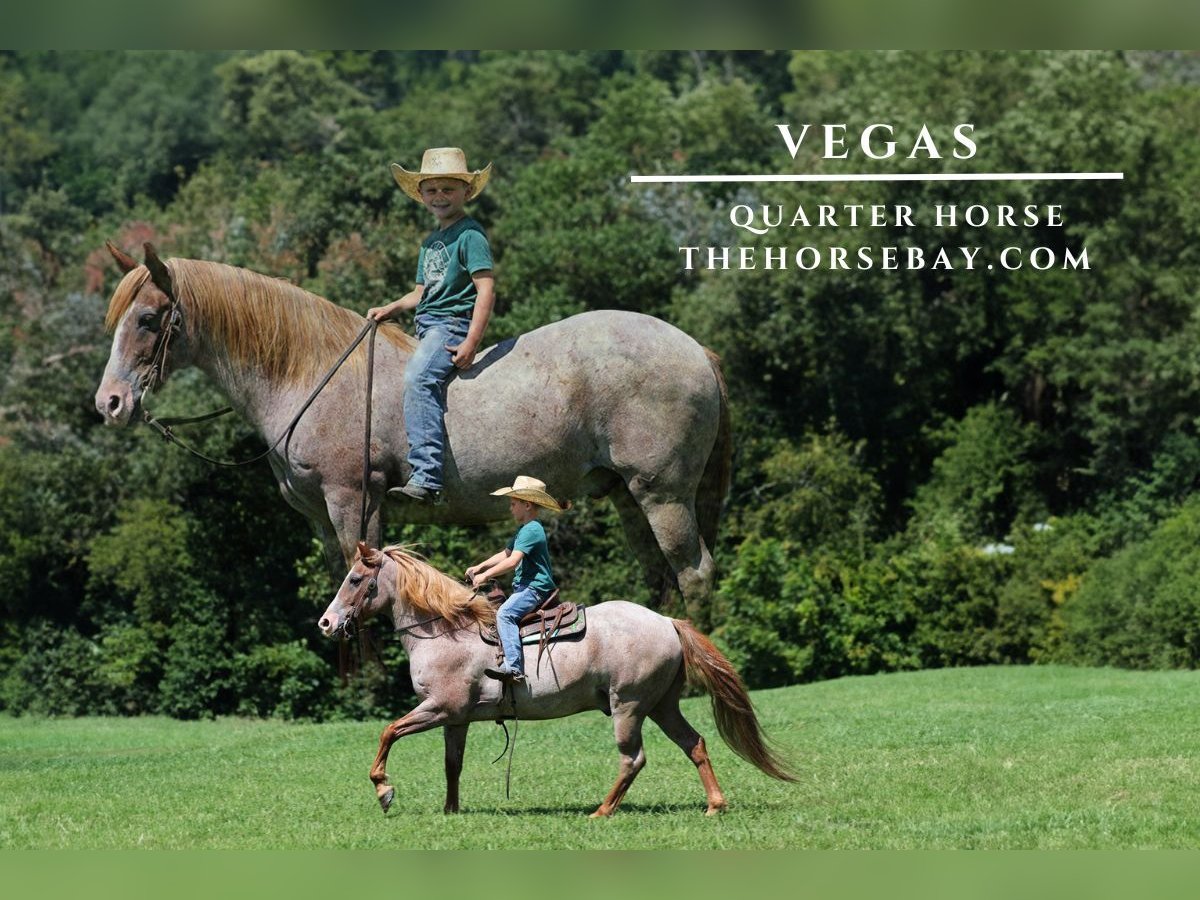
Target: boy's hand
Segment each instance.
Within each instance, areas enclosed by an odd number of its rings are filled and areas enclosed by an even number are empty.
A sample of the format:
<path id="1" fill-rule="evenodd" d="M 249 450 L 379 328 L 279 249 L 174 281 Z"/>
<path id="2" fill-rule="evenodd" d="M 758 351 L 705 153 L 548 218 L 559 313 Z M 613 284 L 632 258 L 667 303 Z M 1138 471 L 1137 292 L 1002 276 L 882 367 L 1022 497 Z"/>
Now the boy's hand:
<path id="1" fill-rule="evenodd" d="M 369 309 L 366 315 L 366 318 L 381 322 L 393 316 L 392 304 L 389 304 L 382 307 L 376 307 Z"/>
<path id="2" fill-rule="evenodd" d="M 446 345 L 445 349 L 451 352 L 453 364 L 460 369 L 467 369 L 472 365 L 477 351 L 477 345 L 468 339 L 457 345 Z"/>

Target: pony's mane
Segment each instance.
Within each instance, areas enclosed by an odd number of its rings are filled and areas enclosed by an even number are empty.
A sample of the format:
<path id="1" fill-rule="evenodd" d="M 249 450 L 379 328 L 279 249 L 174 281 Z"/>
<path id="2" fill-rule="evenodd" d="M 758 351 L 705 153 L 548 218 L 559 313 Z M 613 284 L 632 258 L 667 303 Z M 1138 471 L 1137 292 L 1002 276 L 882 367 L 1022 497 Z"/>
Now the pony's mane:
<path id="1" fill-rule="evenodd" d="M 370 565 L 377 565 L 384 554 L 400 567 L 401 573 L 397 580 L 397 589 L 405 603 L 422 615 L 440 616 L 460 628 L 474 623 L 489 625 L 495 622 L 495 608 L 482 596 L 436 569 L 406 545 L 390 545 L 376 552 L 377 556 L 366 557 L 365 561 Z"/>
<path id="2" fill-rule="evenodd" d="M 257 367 L 269 378 L 287 383 L 309 382 L 323 374 L 354 339 L 366 321 L 361 316 L 286 281 L 216 262 L 175 258 L 167 261 L 177 298 L 182 305 L 189 339 L 201 333 L 212 345 L 222 350 L 231 362 Z M 148 269 L 142 265 L 128 272 L 112 294 L 104 325 L 113 332 L 150 275 Z M 401 349 L 412 350 L 415 342 L 395 326 L 381 328 L 379 335 Z M 350 360 L 359 369 L 365 365 L 365 341 Z"/>

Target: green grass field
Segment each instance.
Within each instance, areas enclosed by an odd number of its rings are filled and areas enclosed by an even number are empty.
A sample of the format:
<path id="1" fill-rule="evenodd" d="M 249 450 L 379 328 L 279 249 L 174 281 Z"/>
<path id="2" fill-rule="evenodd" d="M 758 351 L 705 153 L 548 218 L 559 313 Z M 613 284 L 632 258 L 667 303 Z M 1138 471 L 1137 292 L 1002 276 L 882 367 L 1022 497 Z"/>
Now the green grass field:
<path id="1" fill-rule="evenodd" d="M 394 746 L 389 768 L 398 801 L 385 819 L 367 777 L 383 722 L 311 725 L 241 720 L 188 723 L 157 718 L 57 720 L 0 718 L 0 848 L 623 848 L 1196 848 L 1200 838 L 1200 672 L 1134 672 L 1046 667 L 930 671 L 845 679 L 754 694 L 760 718 L 800 773 L 797 784 L 776 783 L 731 754 L 715 734 L 706 697 L 685 701 L 685 712 L 705 735 L 731 809 L 720 818 L 703 817 L 703 793 L 692 765 L 651 723 L 646 726 L 648 764 L 611 821 L 586 819 L 615 778 L 616 758 L 608 720 L 598 713 L 552 722 L 520 724 L 510 799 L 505 799 L 501 729 L 489 724 L 472 726 L 462 784 L 463 815 L 444 817 L 441 731 L 403 739 Z"/>

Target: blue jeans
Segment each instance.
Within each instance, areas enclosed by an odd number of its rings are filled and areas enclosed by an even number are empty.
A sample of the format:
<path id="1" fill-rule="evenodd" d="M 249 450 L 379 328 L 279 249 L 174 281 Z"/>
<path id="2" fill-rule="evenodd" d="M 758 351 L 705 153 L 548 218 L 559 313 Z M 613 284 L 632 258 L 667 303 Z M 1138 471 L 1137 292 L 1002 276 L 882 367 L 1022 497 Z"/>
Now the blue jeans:
<path id="1" fill-rule="evenodd" d="M 409 444 L 408 462 L 411 468 L 410 482 L 434 491 L 440 491 L 442 487 L 445 437 L 444 423 L 446 383 L 455 369 L 451 352 L 445 349 L 447 345 L 459 345 L 469 332 L 470 318 L 439 317 L 423 314 L 417 316 L 415 322 L 419 344 L 407 364 L 404 379 L 404 412 L 406 432 Z"/>
<path id="2" fill-rule="evenodd" d="M 518 624 L 522 617 L 538 607 L 545 600 L 546 595 L 536 589 L 523 584 L 514 583 L 512 593 L 496 612 L 497 628 L 503 649 L 506 665 L 513 670 L 523 672 L 523 653 Z"/>

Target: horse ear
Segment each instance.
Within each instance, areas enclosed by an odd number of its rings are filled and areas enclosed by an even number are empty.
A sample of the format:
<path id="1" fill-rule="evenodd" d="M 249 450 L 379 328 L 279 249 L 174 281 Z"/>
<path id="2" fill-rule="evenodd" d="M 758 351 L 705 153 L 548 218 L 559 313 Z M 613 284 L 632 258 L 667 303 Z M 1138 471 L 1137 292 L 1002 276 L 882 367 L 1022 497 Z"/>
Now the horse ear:
<path id="1" fill-rule="evenodd" d="M 138 267 L 139 264 L 130 256 L 122 251 L 110 241 L 105 241 L 106 247 L 123 273 L 127 273 Z"/>
<path id="2" fill-rule="evenodd" d="M 154 247 L 150 242 L 145 242 L 144 245 L 146 265 L 150 272 L 152 280 L 156 287 L 169 297 L 174 297 L 171 275 L 164 263 L 160 260 Z"/>
<path id="3" fill-rule="evenodd" d="M 357 542 L 357 558 L 364 559 L 374 552 L 372 548 L 365 542 L 361 540 Z"/>

